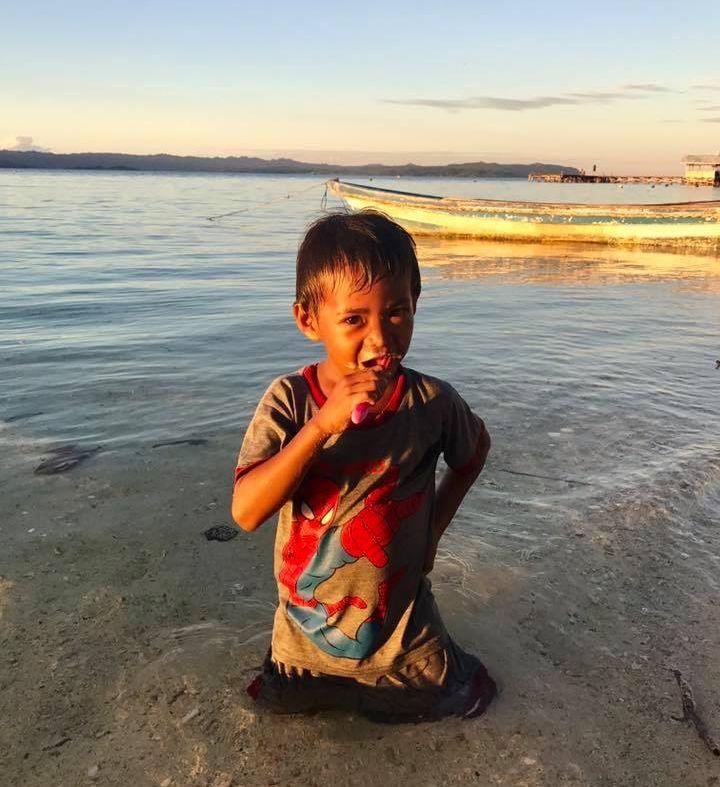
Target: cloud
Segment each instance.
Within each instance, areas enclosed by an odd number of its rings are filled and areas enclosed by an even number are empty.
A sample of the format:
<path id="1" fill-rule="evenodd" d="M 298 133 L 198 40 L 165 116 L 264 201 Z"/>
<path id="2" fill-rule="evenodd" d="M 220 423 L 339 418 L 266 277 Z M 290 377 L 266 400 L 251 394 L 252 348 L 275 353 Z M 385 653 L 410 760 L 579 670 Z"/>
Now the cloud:
<path id="1" fill-rule="evenodd" d="M 589 91 L 587 92 L 582 92 L 570 93 L 569 95 L 584 102 L 602 102 L 627 99 L 635 100 L 643 97 L 643 96 L 632 92 L 628 93 L 621 91 Z"/>
<path id="2" fill-rule="evenodd" d="M 714 82 L 712 83 L 705 83 L 695 84 L 691 85 L 691 89 L 697 90 L 712 91 L 720 91 L 720 83 Z"/>
<path id="3" fill-rule="evenodd" d="M 710 123 L 720 123 L 720 117 L 715 117 L 713 118 L 705 118 L 701 119 L 701 122 Z"/>
<path id="4" fill-rule="evenodd" d="M 625 91 L 634 91 L 654 93 L 672 93 L 677 91 L 666 86 L 655 83 L 644 83 L 634 84 L 632 83 L 623 85 L 621 89 Z"/>
<path id="5" fill-rule="evenodd" d="M 699 111 L 706 112 L 715 112 L 720 111 L 720 104 L 705 104 L 699 107 Z"/>
<path id="6" fill-rule="evenodd" d="M 577 98 L 546 96 L 527 99 L 520 99 L 485 96 L 478 96 L 465 99 L 409 99 L 405 100 L 397 99 L 384 99 L 382 103 L 413 106 L 422 106 L 457 111 L 465 109 L 481 109 L 485 108 L 509 111 L 518 111 L 541 108 L 557 105 L 571 105 L 581 103 Z"/>
<path id="7" fill-rule="evenodd" d="M 50 152 L 49 149 L 39 146 L 34 143 L 34 138 L 30 136 L 15 136 L 15 144 L 10 144 L 5 147 L 6 150 L 19 151 Z"/>
<path id="8" fill-rule="evenodd" d="M 553 96 L 541 96 L 525 98 L 516 98 L 492 96 L 477 96 L 460 99 L 426 98 L 404 99 L 381 99 L 382 103 L 406 106 L 420 106 L 456 112 L 471 109 L 493 109 L 503 111 L 521 111 L 551 107 L 596 103 L 604 103 L 622 100 L 635 100 L 644 98 L 653 93 L 675 92 L 671 89 L 655 83 L 644 83 L 642 84 L 627 84 L 611 91 L 596 91 L 574 92 Z"/>

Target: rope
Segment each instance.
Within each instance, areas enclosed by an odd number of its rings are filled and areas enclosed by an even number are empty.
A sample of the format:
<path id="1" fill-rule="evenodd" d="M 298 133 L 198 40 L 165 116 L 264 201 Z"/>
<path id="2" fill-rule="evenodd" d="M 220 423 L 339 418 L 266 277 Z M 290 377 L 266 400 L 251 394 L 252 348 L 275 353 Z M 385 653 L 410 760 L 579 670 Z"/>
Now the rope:
<path id="1" fill-rule="evenodd" d="M 321 199 L 320 208 L 321 212 L 326 212 L 327 208 L 327 200 L 328 190 L 327 181 L 325 181 L 325 186 L 323 195 Z M 720 360 L 717 363 L 718 368 L 720 368 Z"/>
<path id="2" fill-rule="evenodd" d="M 327 201 L 327 181 L 313 182 L 311 185 L 293 192 L 289 192 L 283 197 L 275 197 L 255 203 L 251 206 L 244 208 L 217 215 L 206 217 L 208 221 L 214 221 L 220 219 L 242 214 L 247 213 L 263 206 L 284 201 L 298 196 L 314 189 L 319 185 L 325 185 L 325 192 L 322 198 L 321 207 L 324 212 Z"/>

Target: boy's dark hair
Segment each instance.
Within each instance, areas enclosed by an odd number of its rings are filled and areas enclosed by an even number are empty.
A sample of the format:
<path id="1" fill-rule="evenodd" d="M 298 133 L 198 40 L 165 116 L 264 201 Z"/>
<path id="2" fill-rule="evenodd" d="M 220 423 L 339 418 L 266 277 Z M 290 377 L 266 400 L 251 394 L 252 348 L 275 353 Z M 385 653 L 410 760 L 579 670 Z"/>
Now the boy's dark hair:
<path id="1" fill-rule="evenodd" d="M 349 272 L 359 289 L 372 286 L 374 282 L 388 276 L 408 276 L 414 301 L 420 296 L 421 281 L 414 241 L 409 233 L 385 215 L 377 211 L 367 209 L 353 214 L 333 213 L 318 220 L 310 226 L 298 250 L 296 274 L 296 302 L 309 312 L 316 312 L 324 298 L 328 278 L 336 280 Z"/>

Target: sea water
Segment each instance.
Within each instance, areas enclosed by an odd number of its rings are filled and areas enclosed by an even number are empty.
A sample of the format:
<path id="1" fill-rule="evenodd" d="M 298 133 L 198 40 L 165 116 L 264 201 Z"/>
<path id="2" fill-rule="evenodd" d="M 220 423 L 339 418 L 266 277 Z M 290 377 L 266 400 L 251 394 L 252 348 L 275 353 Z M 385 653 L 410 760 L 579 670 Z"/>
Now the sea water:
<path id="1" fill-rule="evenodd" d="M 582 529 L 600 521 L 644 528 L 653 511 L 665 511 L 674 552 L 692 557 L 709 586 L 715 587 L 720 549 L 708 533 L 717 519 L 720 486 L 720 259 L 707 256 L 600 248 L 516 246 L 463 241 L 417 239 L 423 279 L 413 344 L 405 364 L 449 380 L 488 423 L 495 444 L 485 475 L 460 512 L 443 549 L 472 572 L 473 563 L 516 554 L 528 559 L 567 536 L 567 525 Z M 197 437 L 227 445 L 229 465 L 259 396 L 273 378 L 319 358 L 319 349 L 299 335 L 291 319 L 296 248 L 306 226 L 326 209 L 339 208 L 316 177 L 0 171 L 0 445 L 34 444 L 38 450 L 68 443 L 96 446 L 123 456 L 159 441 Z M 713 198 L 712 189 L 560 185 L 505 181 L 374 179 L 376 185 L 423 193 L 546 201 L 650 202 Z"/>

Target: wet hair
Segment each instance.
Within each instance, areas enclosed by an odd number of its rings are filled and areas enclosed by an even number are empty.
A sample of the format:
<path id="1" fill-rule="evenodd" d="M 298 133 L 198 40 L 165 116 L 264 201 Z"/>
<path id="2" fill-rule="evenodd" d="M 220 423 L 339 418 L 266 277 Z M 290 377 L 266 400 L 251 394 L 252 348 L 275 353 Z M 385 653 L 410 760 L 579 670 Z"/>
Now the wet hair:
<path id="1" fill-rule="evenodd" d="M 296 273 L 296 302 L 309 312 L 316 313 L 325 297 L 329 279 L 331 283 L 349 275 L 359 291 L 370 287 L 384 277 L 408 277 L 413 300 L 417 302 L 421 289 L 421 280 L 414 241 L 408 232 L 381 212 L 367 209 L 356 213 L 332 213 L 318 220 L 310 226 L 298 250 Z"/>

